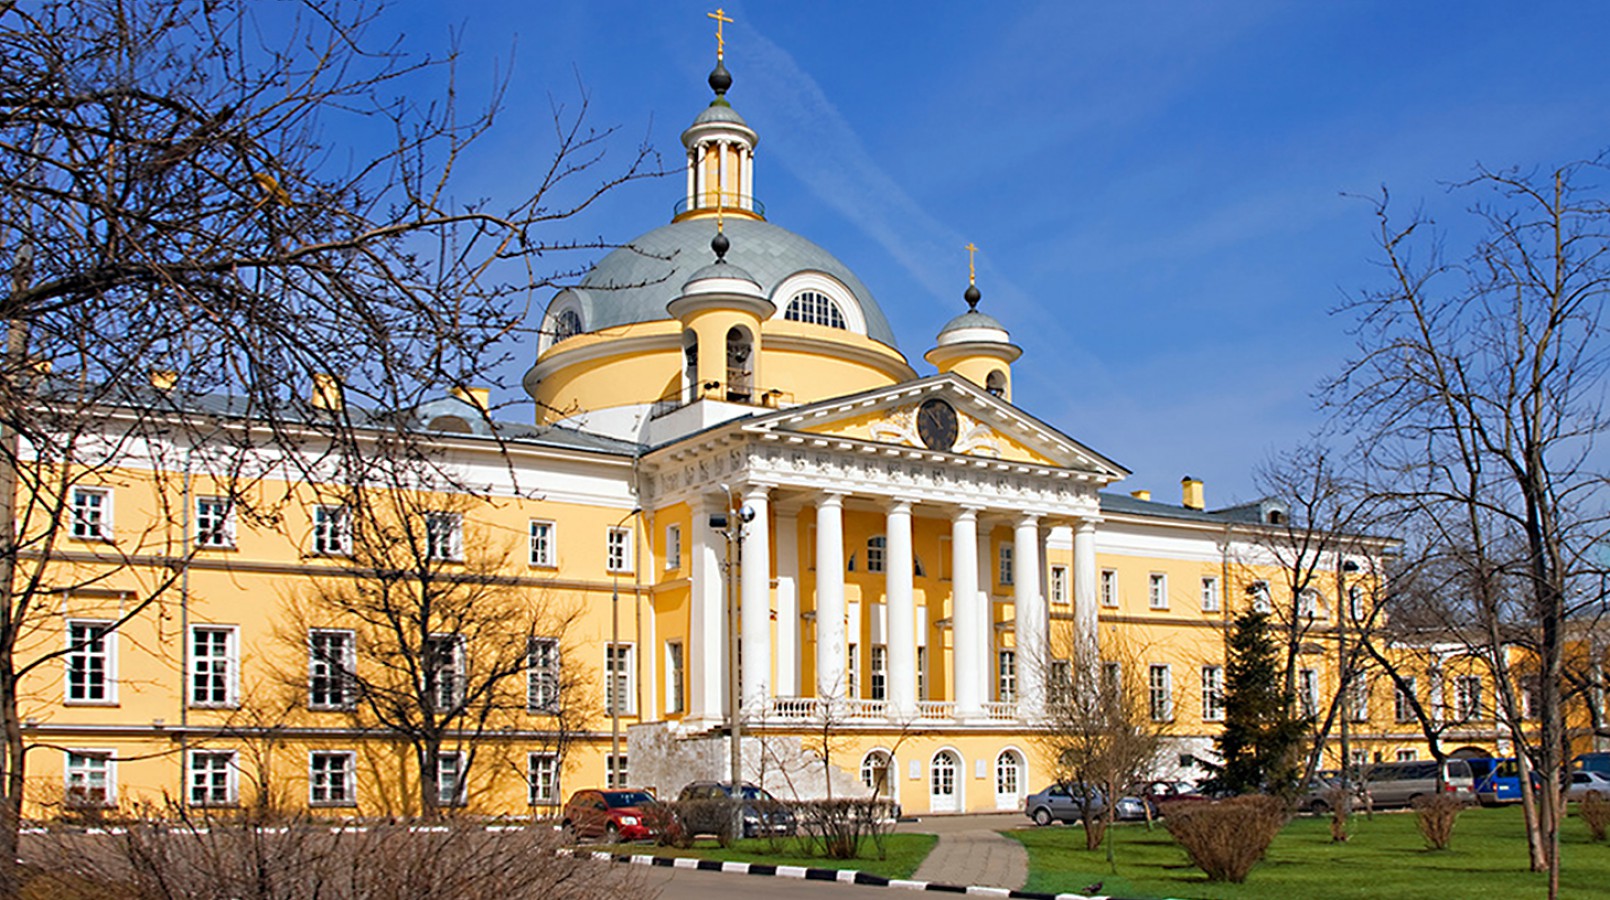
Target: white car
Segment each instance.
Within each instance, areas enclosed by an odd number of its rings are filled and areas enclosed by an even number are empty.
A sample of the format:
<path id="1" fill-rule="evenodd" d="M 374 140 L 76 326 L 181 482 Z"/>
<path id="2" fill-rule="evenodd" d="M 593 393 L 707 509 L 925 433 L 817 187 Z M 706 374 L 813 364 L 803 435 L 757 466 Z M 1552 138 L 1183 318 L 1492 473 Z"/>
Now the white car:
<path id="1" fill-rule="evenodd" d="M 1569 783 L 1565 793 L 1568 800 L 1579 801 L 1592 793 L 1606 799 L 1610 799 L 1610 777 L 1601 772 L 1581 770 L 1577 770 L 1570 773 Z"/>

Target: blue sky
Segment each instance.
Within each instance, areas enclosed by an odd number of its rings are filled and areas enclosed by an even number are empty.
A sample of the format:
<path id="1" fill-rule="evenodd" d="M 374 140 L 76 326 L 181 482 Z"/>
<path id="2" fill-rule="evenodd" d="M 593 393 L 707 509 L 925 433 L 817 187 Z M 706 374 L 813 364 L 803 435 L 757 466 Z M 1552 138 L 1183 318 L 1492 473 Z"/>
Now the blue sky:
<path id="1" fill-rule="evenodd" d="M 774 223 L 814 239 L 847 263 L 874 292 L 917 370 L 940 325 L 964 308 L 967 241 L 977 243 L 982 309 L 1003 321 L 1025 353 L 1016 366 L 1016 403 L 1135 471 L 1123 485 L 1176 503 L 1182 474 L 1204 478 L 1211 507 L 1252 498 L 1255 464 L 1320 425 L 1313 390 L 1352 350 L 1348 320 L 1331 312 L 1349 294 L 1380 284 L 1369 203 L 1356 198 L 1388 186 L 1401 213 L 1420 206 L 1452 231 L 1448 248 L 1460 249 L 1461 210 L 1476 198 L 1446 190 L 1479 164 L 1553 167 L 1609 148 L 1610 11 L 1590 3 L 1230 2 L 725 3 L 732 103 L 760 134 L 755 190 Z M 574 102 L 580 81 L 590 96 L 592 122 L 622 129 L 610 158 L 624 160 L 643 137 L 678 167 L 681 131 L 710 98 L 704 79 L 713 61 L 712 4 L 675 1 L 578 3 L 414 0 L 393 5 L 376 27 L 404 33 L 409 51 L 440 50 L 452 29 L 464 53 L 460 86 L 472 94 L 495 70 L 511 73 L 502 116 L 464 174 L 486 195 L 518 192 L 551 143 L 550 101 Z M 628 186 L 564 229 L 621 243 L 666 222 L 683 186 L 679 176 Z"/>

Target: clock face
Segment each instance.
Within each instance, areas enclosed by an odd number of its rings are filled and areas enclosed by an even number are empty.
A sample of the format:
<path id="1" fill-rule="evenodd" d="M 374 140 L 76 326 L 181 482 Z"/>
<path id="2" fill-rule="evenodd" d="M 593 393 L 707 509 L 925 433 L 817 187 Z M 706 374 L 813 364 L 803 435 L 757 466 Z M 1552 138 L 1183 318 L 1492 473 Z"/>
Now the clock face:
<path id="1" fill-rule="evenodd" d="M 917 412 L 917 432 L 926 447 L 934 450 L 947 451 L 951 449 L 958 435 L 958 422 L 956 412 L 945 400 L 934 398 L 921 403 Z"/>

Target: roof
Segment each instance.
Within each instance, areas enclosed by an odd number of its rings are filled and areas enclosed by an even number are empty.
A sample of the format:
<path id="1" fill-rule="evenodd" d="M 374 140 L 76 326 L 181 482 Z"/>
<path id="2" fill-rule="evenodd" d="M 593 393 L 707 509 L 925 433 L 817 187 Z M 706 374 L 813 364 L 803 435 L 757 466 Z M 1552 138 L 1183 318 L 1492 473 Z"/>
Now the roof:
<path id="1" fill-rule="evenodd" d="M 977 329 L 984 328 L 995 329 L 1005 332 L 1005 327 L 993 317 L 975 310 L 969 310 L 950 320 L 940 331 L 940 335 L 963 329 Z"/>
<path id="2" fill-rule="evenodd" d="M 606 255 L 579 284 L 587 330 L 669 319 L 666 307 L 693 273 L 714 261 L 710 246 L 715 224 L 705 217 L 665 225 L 645 234 Z M 898 349 L 893 330 L 867 287 L 841 261 L 815 243 L 795 233 L 763 221 L 729 218 L 723 226 L 732 243 L 726 260 L 751 275 L 768 298 L 778 301 L 772 294 L 780 283 L 799 272 L 812 271 L 828 275 L 847 286 L 862 309 L 869 337 Z"/>
<path id="3" fill-rule="evenodd" d="M 697 115 L 692 124 L 695 126 L 710 123 L 723 123 L 740 125 L 748 128 L 747 124 L 741 115 L 727 103 L 712 103 Z"/>
<path id="4" fill-rule="evenodd" d="M 1106 512 L 1178 519 L 1219 524 L 1231 523 L 1255 525 L 1265 523 L 1262 517 L 1263 501 L 1254 502 L 1215 510 L 1199 510 L 1177 505 L 1135 498 L 1126 494 L 1101 492 L 1099 498 L 1102 510 Z"/>

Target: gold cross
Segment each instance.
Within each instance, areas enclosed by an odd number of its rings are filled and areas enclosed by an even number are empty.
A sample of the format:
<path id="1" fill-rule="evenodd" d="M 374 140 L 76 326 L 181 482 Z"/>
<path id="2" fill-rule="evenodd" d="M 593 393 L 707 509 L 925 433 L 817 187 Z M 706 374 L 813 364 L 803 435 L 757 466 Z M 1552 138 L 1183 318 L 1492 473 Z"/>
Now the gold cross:
<path id="1" fill-rule="evenodd" d="M 976 284 L 976 272 L 974 264 L 974 255 L 978 249 L 972 242 L 964 247 L 969 253 L 969 285 Z"/>
<path id="2" fill-rule="evenodd" d="M 717 21 L 718 56 L 718 60 L 722 59 L 724 55 L 724 46 L 723 23 L 734 23 L 733 19 L 725 16 L 723 9 L 719 8 L 712 13 L 707 13 L 707 17 Z"/>

